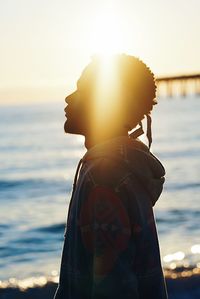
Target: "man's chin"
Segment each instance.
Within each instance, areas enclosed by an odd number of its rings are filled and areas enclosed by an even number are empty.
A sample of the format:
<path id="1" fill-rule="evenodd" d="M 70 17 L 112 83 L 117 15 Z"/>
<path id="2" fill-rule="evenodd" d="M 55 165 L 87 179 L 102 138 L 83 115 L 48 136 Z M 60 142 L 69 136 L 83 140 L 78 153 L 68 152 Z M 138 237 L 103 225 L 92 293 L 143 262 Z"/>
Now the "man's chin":
<path id="1" fill-rule="evenodd" d="M 68 123 L 68 122 L 67 120 L 64 124 L 64 129 L 65 133 L 71 133 L 71 131 L 70 127 Z"/>
<path id="2" fill-rule="evenodd" d="M 76 128 L 70 125 L 68 121 L 67 120 L 64 124 L 64 129 L 65 133 L 70 134 L 76 134 L 85 135 Z"/>

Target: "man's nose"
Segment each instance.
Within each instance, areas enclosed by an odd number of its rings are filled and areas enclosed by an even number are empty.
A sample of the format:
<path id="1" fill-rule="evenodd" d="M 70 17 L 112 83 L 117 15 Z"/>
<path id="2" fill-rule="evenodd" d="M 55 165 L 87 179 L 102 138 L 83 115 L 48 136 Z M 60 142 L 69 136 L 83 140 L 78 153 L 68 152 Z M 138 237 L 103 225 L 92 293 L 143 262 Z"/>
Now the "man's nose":
<path id="1" fill-rule="evenodd" d="M 69 103 L 72 99 L 75 93 L 74 91 L 73 93 L 72 93 L 65 98 L 65 101 L 68 105 Z"/>

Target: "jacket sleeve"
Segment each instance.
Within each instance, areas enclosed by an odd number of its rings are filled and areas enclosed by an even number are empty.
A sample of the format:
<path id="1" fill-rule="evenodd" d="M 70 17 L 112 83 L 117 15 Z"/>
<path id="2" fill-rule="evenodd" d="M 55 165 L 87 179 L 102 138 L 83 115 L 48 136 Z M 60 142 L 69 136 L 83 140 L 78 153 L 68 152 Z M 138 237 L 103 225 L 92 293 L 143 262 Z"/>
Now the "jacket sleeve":
<path id="1" fill-rule="evenodd" d="M 92 258 L 93 271 L 92 276 L 92 293 L 91 298 L 99 299 L 106 298 L 133 298 L 137 299 L 138 297 L 136 276 L 133 272 L 131 265 L 132 256 L 133 252 L 130 248 L 131 238 L 131 230 L 129 218 L 127 211 L 117 193 L 111 188 L 99 186 L 91 190 L 81 210 L 80 217 L 80 222 L 82 239 L 84 246 L 90 254 Z"/>

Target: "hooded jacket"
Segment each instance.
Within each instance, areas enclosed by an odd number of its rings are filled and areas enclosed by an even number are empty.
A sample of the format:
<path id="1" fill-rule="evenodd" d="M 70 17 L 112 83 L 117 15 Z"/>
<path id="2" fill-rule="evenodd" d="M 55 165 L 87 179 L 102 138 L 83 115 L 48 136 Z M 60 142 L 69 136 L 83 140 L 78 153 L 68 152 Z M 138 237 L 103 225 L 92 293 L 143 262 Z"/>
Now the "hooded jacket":
<path id="1" fill-rule="evenodd" d="M 160 254 L 156 227 L 152 208 L 158 199 L 162 191 L 165 172 L 164 168 L 158 160 L 141 141 L 127 137 L 119 137 L 97 145 L 87 152 L 79 164 L 75 179 L 75 183 L 68 214 L 62 258 L 59 284 L 54 299 L 101 299 L 106 298 L 125 299 L 129 298 L 136 299 L 166 299 L 167 295 L 160 258 Z"/>

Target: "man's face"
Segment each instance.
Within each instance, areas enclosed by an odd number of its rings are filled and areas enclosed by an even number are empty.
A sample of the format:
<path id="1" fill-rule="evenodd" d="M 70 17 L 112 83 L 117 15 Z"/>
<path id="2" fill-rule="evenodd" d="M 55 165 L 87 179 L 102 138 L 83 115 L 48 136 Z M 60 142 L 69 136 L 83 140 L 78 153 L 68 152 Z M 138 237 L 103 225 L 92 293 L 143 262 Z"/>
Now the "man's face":
<path id="1" fill-rule="evenodd" d="M 88 135 L 92 136 L 98 134 L 108 134 L 112 135 L 112 133 L 116 135 L 116 130 L 121 131 L 121 127 L 123 127 L 123 119 L 124 115 L 121 105 L 122 102 L 120 98 L 121 94 L 118 90 L 119 84 L 113 86 L 113 80 L 102 76 L 101 72 L 98 67 L 89 65 L 84 70 L 80 78 L 77 83 L 77 90 L 65 98 L 67 105 L 65 109 L 65 115 L 67 119 L 64 125 L 64 129 L 66 133 L 77 134 L 88 136 Z"/>
<path id="2" fill-rule="evenodd" d="M 80 80 L 79 80 L 77 84 L 77 90 L 68 96 L 66 97 L 65 101 L 67 105 L 64 110 L 65 111 L 65 115 L 67 119 L 64 125 L 64 129 L 66 133 L 77 134 L 85 135 L 87 133 L 88 125 L 88 113 L 89 109 L 88 105 L 89 97 L 82 86 L 81 87 Z"/>

